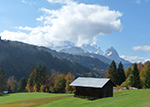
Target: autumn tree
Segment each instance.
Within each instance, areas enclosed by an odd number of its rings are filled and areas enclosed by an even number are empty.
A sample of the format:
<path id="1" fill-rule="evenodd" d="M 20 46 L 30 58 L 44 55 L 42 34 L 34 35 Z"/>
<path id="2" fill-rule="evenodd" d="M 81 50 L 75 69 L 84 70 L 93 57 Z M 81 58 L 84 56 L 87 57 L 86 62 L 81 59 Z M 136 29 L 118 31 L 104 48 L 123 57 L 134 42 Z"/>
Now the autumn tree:
<path id="1" fill-rule="evenodd" d="M 72 81 L 76 78 L 75 77 L 73 74 L 72 75 L 70 71 L 65 77 L 66 83 L 66 85 L 65 89 L 67 93 L 73 93 L 75 89 L 74 88 L 74 87 L 68 85 L 72 82 L 74 82 Z"/>
<path id="2" fill-rule="evenodd" d="M 52 91 L 52 90 L 57 93 L 64 93 L 65 91 L 66 82 L 64 74 L 59 74 L 59 75 L 55 77 L 55 80 L 54 85 L 55 86 L 51 87 L 51 93 Z"/>
<path id="3" fill-rule="evenodd" d="M 8 78 L 7 83 L 7 87 L 10 89 L 9 92 L 17 92 L 17 81 L 14 76 L 12 76 Z"/>
<path id="4" fill-rule="evenodd" d="M 46 79 L 47 77 L 46 81 L 45 85 L 46 83 L 45 90 L 47 91 L 54 92 L 54 88 L 53 88 L 55 81 L 55 77 L 59 75 L 59 73 L 52 69 L 51 73 L 49 74 L 51 75 L 47 75 Z"/>
<path id="5" fill-rule="evenodd" d="M 141 61 L 138 65 L 139 74 L 142 70 L 143 70 L 144 66 Z"/>
<path id="6" fill-rule="evenodd" d="M 46 84 L 47 79 L 46 81 L 47 77 L 47 71 L 45 66 L 44 65 L 43 69 L 39 63 L 39 66 L 31 72 L 30 76 L 29 76 L 26 88 L 28 91 L 39 91 L 42 84 L 45 88 Z"/>
<path id="7" fill-rule="evenodd" d="M 34 85 L 35 85 L 33 81 L 34 80 L 34 76 L 36 72 L 36 70 L 34 69 L 29 76 L 26 87 L 26 90 L 30 92 L 30 91 L 34 91 Z"/>
<path id="8" fill-rule="evenodd" d="M 45 89 L 44 85 L 41 85 L 40 90 L 42 92 L 44 92 L 44 87 Z"/>
<path id="9" fill-rule="evenodd" d="M 6 79 L 5 74 L 3 70 L 4 69 L 0 69 L 0 92 L 4 91 L 6 88 Z"/>
<path id="10" fill-rule="evenodd" d="M 150 88 L 150 62 L 148 65 L 144 67 L 140 74 L 142 86 L 144 88 Z"/>

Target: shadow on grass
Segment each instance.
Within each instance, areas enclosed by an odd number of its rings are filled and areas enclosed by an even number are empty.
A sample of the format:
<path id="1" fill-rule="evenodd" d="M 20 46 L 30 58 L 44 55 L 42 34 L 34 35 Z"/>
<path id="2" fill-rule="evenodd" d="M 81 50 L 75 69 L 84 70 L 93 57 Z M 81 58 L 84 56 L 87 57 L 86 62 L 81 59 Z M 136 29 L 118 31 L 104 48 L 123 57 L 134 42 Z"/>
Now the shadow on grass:
<path id="1" fill-rule="evenodd" d="M 49 103 L 55 101 L 70 97 L 71 96 L 63 96 L 59 97 L 50 97 L 44 98 L 32 99 L 19 101 L 13 102 L 12 103 L 0 104 L 0 107 L 34 107 Z"/>
<path id="2" fill-rule="evenodd" d="M 9 94 L 0 94 L 0 98 L 2 96 L 9 96 Z"/>

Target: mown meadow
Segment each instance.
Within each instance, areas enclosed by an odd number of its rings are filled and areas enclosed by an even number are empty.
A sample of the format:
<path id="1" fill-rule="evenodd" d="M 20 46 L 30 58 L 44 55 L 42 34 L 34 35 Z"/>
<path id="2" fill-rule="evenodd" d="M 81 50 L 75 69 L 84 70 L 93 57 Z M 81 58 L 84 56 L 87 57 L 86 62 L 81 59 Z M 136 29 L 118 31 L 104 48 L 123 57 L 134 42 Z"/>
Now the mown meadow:
<path id="1" fill-rule="evenodd" d="M 87 99 L 77 98 L 73 97 L 73 94 L 58 94 L 42 93 L 38 93 L 34 92 L 30 93 L 14 93 L 0 96 L 0 107 L 39 107 L 149 107 L 150 105 L 150 90 L 148 89 L 143 89 L 139 90 L 130 90 L 118 91 L 114 92 L 114 97 L 104 98 L 92 101 Z"/>

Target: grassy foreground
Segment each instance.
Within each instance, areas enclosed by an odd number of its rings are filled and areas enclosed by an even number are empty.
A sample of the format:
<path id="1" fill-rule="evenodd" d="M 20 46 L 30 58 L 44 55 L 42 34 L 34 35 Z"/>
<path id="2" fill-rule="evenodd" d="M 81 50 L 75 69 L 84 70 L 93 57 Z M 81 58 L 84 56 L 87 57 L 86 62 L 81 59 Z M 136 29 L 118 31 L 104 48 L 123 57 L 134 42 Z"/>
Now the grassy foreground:
<path id="1" fill-rule="evenodd" d="M 10 94 L 2 96 L 0 96 L 0 107 L 36 107 L 34 106 L 43 107 L 149 107 L 150 105 L 150 91 L 149 89 L 145 90 L 141 89 L 143 90 L 130 90 L 120 91 L 114 92 L 114 97 L 100 99 L 92 101 L 91 101 L 87 99 L 75 98 L 74 99 L 73 94 L 58 94 L 40 93 L 20 93 Z"/>

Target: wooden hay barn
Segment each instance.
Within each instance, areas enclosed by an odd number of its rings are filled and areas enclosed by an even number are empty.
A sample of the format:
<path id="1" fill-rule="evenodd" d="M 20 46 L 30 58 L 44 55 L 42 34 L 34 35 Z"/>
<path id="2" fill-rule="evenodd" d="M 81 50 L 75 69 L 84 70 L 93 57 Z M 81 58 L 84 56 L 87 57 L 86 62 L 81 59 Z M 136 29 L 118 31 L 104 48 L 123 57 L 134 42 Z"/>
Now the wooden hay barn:
<path id="1" fill-rule="evenodd" d="M 83 77 L 79 77 L 71 83 L 70 86 L 74 86 L 76 87 L 76 91 L 74 96 L 76 97 L 89 98 L 95 99 L 100 98 L 109 97 L 113 97 L 113 87 L 114 85 L 110 79 L 104 78 L 95 78 Z"/>

